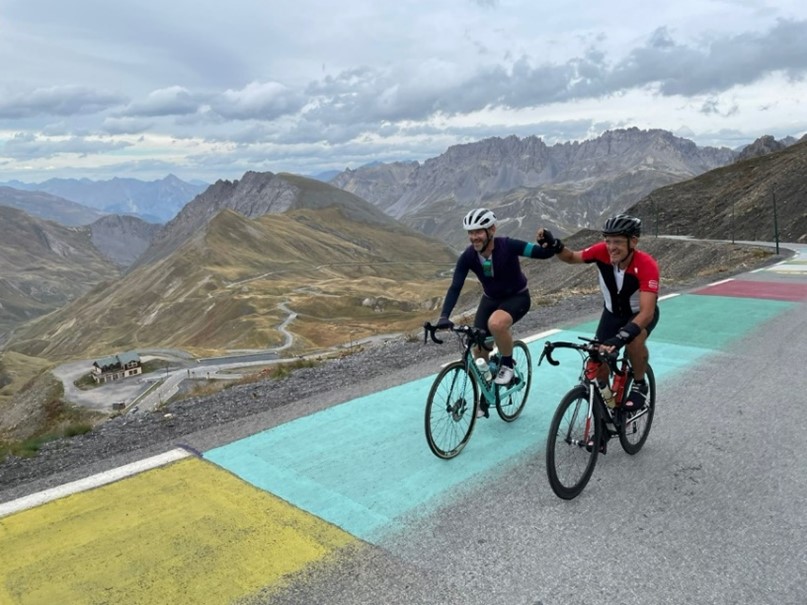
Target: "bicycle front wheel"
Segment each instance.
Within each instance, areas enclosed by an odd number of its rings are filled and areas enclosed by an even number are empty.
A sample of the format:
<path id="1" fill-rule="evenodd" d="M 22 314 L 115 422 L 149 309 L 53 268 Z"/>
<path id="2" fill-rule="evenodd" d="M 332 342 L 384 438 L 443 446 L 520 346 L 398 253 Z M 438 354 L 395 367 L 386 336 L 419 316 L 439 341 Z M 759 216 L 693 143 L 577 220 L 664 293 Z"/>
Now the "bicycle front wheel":
<path id="1" fill-rule="evenodd" d="M 532 373 L 532 365 L 530 352 L 526 344 L 521 341 L 514 341 L 513 356 L 515 375 L 512 385 L 497 389 L 496 402 L 496 408 L 501 419 L 507 422 L 511 422 L 519 416 L 525 406 L 531 385 Z M 499 397 L 502 392 L 509 393 L 504 397 Z"/>
<path id="2" fill-rule="evenodd" d="M 640 451 L 647 439 L 653 421 L 656 404 L 656 383 L 652 368 L 648 364 L 645 374 L 645 379 L 648 385 L 648 394 L 645 406 L 641 410 L 625 413 L 619 433 L 620 443 L 625 452 L 633 456 Z M 631 374 L 625 386 L 625 393 L 629 393 L 633 382 Z"/>
<path id="3" fill-rule="evenodd" d="M 469 373 L 464 363 L 460 361 L 455 361 L 443 368 L 436 378 L 429 392 L 425 413 L 425 428 L 426 438 L 430 449 L 437 456 L 444 459 L 449 459 L 458 455 L 465 446 L 470 438 L 476 419 L 476 409 L 479 396 L 478 384 Z"/>
<path id="4" fill-rule="evenodd" d="M 581 493 L 592 475 L 599 451 L 599 447 L 587 447 L 588 442 L 599 445 L 603 426 L 595 414 L 589 415 L 588 389 L 582 383 L 569 391 L 561 401 L 551 421 L 547 443 L 546 454 L 547 473 L 550 485 L 557 496 L 564 499 L 572 499 Z"/>

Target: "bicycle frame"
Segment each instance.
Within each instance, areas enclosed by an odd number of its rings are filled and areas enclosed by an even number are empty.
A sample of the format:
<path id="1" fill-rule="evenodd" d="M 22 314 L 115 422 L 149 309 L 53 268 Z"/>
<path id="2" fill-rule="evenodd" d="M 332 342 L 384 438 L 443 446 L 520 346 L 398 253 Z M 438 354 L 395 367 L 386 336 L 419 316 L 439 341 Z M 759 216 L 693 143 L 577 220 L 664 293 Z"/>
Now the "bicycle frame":
<path id="1" fill-rule="evenodd" d="M 480 390 L 480 394 L 488 406 L 495 405 L 497 393 L 500 399 L 504 399 L 510 395 L 523 389 L 525 384 L 524 377 L 519 368 L 514 367 L 515 377 L 510 386 L 504 387 L 496 384 L 492 381 L 486 381 L 484 376 L 476 365 L 472 349 L 476 346 L 481 349 L 492 351 L 485 342 L 486 334 L 479 329 L 469 326 L 458 326 L 451 329 L 463 338 L 464 350 L 462 354 L 462 360 L 469 373 L 475 380 Z M 428 323 L 425 327 L 427 334 L 431 334 L 432 340 L 438 343 L 443 342 L 435 337 L 435 329 Z"/>
<path id="2" fill-rule="evenodd" d="M 464 361 L 465 365 L 470 371 L 477 383 L 480 389 L 480 394 L 489 405 L 495 405 L 497 391 L 499 398 L 506 398 L 511 394 L 523 390 L 525 383 L 524 379 L 518 367 L 513 367 L 515 375 L 514 379 L 510 385 L 506 387 L 495 384 L 493 380 L 487 381 L 476 364 L 472 352 L 469 347 L 464 354 Z"/>

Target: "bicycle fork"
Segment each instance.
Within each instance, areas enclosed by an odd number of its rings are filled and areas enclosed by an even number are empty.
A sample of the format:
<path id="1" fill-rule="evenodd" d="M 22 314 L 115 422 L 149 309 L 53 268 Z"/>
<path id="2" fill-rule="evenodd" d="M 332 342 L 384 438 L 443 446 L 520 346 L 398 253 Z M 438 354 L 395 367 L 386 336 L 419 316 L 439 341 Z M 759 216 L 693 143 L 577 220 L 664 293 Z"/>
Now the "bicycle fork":
<path id="1" fill-rule="evenodd" d="M 582 448 L 587 446 L 588 442 L 593 438 L 595 430 L 593 408 L 595 401 L 596 394 L 594 390 L 595 386 L 593 382 L 589 382 L 588 385 L 589 392 L 588 397 L 588 402 L 586 408 L 586 415 L 584 429 L 582 439 L 575 439 L 572 434 L 573 430 L 577 423 L 578 414 L 581 413 L 581 406 L 576 406 L 575 412 L 569 425 L 569 429 L 565 441 L 569 444 Z"/>

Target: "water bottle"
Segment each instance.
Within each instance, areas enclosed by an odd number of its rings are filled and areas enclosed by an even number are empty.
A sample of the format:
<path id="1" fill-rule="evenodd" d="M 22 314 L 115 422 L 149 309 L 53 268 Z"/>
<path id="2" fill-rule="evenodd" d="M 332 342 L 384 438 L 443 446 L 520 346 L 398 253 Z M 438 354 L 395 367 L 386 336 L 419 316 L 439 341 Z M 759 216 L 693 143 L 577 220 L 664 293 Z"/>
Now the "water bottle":
<path id="1" fill-rule="evenodd" d="M 476 358 L 475 363 L 477 368 L 483 377 L 486 382 L 488 382 L 492 379 L 492 375 L 487 361 L 483 358 L 479 357 L 481 358 Z"/>
<path id="2" fill-rule="evenodd" d="M 609 408 L 614 408 L 616 404 L 615 395 L 607 382 L 600 384 L 598 381 L 598 385 L 603 399 L 606 404 Z"/>
<path id="3" fill-rule="evenodd" d="M 492 376 L 494 376 L 498 373 L 499 367 L 499 363 L 500 359 L 498 355 L 494 354 L 489 357 L 488 364 L 489 370 Z"/>

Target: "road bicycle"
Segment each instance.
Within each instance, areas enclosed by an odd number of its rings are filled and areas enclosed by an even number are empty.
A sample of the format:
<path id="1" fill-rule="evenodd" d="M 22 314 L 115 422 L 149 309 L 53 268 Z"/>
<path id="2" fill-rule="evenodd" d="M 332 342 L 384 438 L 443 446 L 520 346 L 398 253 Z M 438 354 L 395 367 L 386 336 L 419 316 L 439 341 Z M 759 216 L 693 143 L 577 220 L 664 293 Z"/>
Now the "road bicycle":
<path id="1" fill-rule="evenodd" d="M 430 449 L 438 458 L 449 459 L 457 456 L 468 443 L 477 419 L 477 409 L 488 418 L 490 406 L 494 406 L 503 421 L 512 422 L 520 415 L 527 400 L 532 378 L 532 363 L 529 349 L 523 341 L 515 340 L 513 349 L 514 379 L 507 385 L 496 385 L 492 379 L 498 372 L 499 355 L 490 355 L 488 365 L 481 369 L 477 366 L 472 349 L 477 347 L 481 350 L 492 351 L 492 341 L 485 331 L 469 325 L 459 325 L 448 328 L 457 338 L 459 348 L 462 352 L 461 358 L 448 364 L 439 372 L 430 389 L 425 410 L 425 434 Z M 444 342 L 436 336 L 437 328 L 427 322 L 424 326 L 424 344 L 429 338 L 438 345 Z"/>
<path id="2" fill-rule="evenodd" d="M 647 439 L 653 420 L 656 404 L 656 385 L 653 371 L 649 364 L 644 375 L 649 388 L 645 407 L 635 411 L 626 411 L 621 407 L 633 384 L 633 372 L 628 358 L 624 350 L 621 356 L 600 354 L 599 350 L 600 342 L 579 336 L 583 343 L 562 342 L 546 342 L 538 362 L 539 367 L 544 358 L 554 367 L 560 364 L 552 355 L 554 349 L 565 348 L 578 351 L 583 362 L 579 382 L 563 397 L 555 412 L 550 425 L 546 449 L 546 465 L 549 482 L 555 494 L 564 499 L 572 499 L 581 493 L 592 475 L 599 453 L 604 453 L 607 441 L 613 436 L 617 436 L 624 451 L 632 455 L 639 452 Z M 597 385 L 596 377 L 603 362 L 609 365 L 608 390 L 604 389 L 606 396 L 613 394 L 608 403 Z"/>

